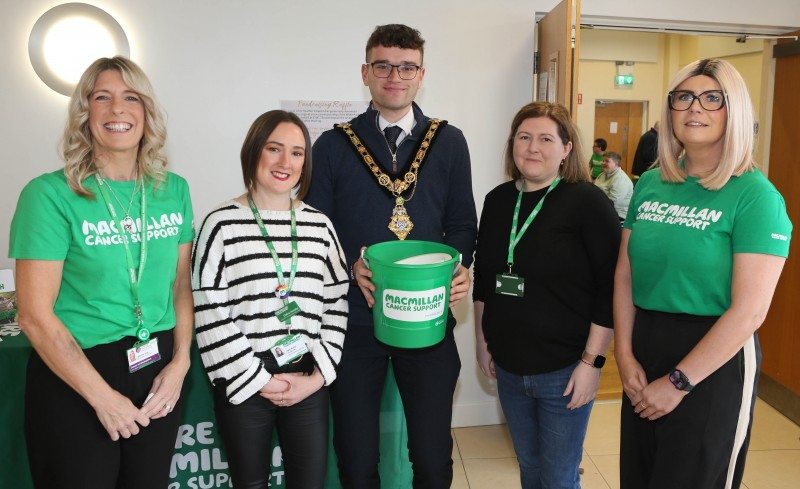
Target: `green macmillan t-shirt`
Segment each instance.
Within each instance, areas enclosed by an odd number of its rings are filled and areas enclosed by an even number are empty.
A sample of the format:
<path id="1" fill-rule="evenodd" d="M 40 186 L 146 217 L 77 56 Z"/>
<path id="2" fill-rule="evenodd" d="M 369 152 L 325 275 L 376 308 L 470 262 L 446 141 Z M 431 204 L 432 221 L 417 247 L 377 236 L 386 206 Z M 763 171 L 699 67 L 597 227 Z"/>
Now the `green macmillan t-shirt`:
<path id="1" fill-rule="evenodd" d="M 592 153 L 590 160 L 590 165 L 591 169 L 590 170 L 592 179 L 596 179 L 603 171 L 602 167 L 602 163 L 604 159 L 604 155 L 599 155 Z"/>
<path id="2" fill-rule="evenodd" d="M 730 307 L 733 261 L 734 253 L 751 253 L 788 256 L 792 228 L 783 198 L 759 170 L 732 177 L 722 189 L 714 191 L 704 189 L 695 177 L 688 177 L 684 183 L 668 183 L 661 180 L 659 168 L 644 172 L 634 191 L 624 227 L 632 230 L 628 247 L 632 273 L 632 289 L 634 304 L 641 308 L 665 312 L 719 317 Z"/>
<path id="3" fill-rule="evenodd" d="M 138 326 L 134 311 L 125 250 L 114 222 L 93 177 L 86 178 L 84 186 L 95 194 L 94 198 L 81 197 L 68 188 L 63 169 L 34 178 L 22 191 L 11 226 L 9 257 L 17 259 L 50 260 L 63 261 L 62 281 L 54 311 L 84 349 L 135 335 Z M 152 333 L 172 329 L 175 324 L 172 288 L 176 274 L 179 244 L 190 243 L 194 237 L 193 216 L 188 186 L 182 177 L 166 172 L 166 180 L 153 189 L 153 182 L 146 182 L 146 228 L 147 242 L 145 267 L 139 282 L 139 291 L 144 325 Z M 129 237 L 129 247 L 138 273 L 140 263 L 141 189 L 132 200 L 130 214 L 137 224 L 132 233 L 123 232 Z M 129 204 L 135 183 L 106 180 L 122 203 Z M 120 219 L 125 218 L 125 212 L 112 197 L 112 202 Z"/>

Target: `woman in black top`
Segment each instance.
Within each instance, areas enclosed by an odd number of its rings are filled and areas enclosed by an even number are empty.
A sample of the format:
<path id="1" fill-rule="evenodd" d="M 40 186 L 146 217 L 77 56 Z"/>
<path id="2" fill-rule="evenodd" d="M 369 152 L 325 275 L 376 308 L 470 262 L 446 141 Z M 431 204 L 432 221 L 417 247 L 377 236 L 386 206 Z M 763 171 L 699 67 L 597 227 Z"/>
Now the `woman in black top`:
<path id="1" fill-rule="evenodd" d="M 481 369 L 489 378 L 497 378 L 500 401 L 509 426 L 520 467 L 522 487 L 580 488 L 578 470 L 591 406 L 596 395 L 603 358 L 613 335 L 611 309 L 614 271 L 620 236 L 619 219 L 601 190 L 592 185 L 581 153 L 576 129 L 564 106 L 536 101 L 523 107 L 513 119 L 505 156 L 506 172 L 512 180 L 493 189 L 486 197 L 481 218 L 476 254 L 474 291 L 477 358 Z"/>

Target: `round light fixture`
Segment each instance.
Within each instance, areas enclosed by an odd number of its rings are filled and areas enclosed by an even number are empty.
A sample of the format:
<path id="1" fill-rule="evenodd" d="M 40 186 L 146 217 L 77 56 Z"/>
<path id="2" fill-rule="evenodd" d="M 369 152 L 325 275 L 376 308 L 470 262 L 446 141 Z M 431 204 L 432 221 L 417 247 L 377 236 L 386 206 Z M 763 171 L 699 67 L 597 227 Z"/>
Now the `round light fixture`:
<path id="1" fill-rule="evenodd" d="M 50 88 L 63 95 L 70 96 L 81 75 L 90 64 L 100 57 L 111 57 L 117 55 L 129 56 L 130 52 L 128 40 L 122 28 L 112 16 L 98 8 L 84 3 L 68 3 L 50 9 L 37 20 L 33 27 L 29 38 L 28 49 L 32 66 L 39 77 Z"/>

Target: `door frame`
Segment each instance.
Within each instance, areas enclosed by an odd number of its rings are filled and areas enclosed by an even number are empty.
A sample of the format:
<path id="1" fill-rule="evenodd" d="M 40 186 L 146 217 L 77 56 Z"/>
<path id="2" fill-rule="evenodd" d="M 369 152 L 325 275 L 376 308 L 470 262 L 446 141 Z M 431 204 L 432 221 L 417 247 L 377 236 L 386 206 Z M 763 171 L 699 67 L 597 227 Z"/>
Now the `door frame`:
<path id="1" fill-rule="evenodd" d="M 603 98 L 594 100 L 595 108 L 595 115 L 593 128 L 597 128 L 597 114 L 596 103 L 606 101 L 612 103 L 641 104 L 642 108 L 641 124 L 638 135 L 634 138 L 630 136 L 630 129 L 627 138 L 628 141 L 625 153 L 620 153 L 623 157 L 623 170 L 632 178 L 630 171 L 633 163 L 633 159 L 638 142 L 641 137 L 649 128 L 647 122 L 650 108 L 649 100 L 630 100 Z M 595 130 L 592 140 L 602 137 Z"/>
<path id="2" fill-rule="evenodd" d="M 746 40 L 747 36 L 765 36 L 769 37 L 787 35 L 799 30 L 800 26 L 772 26 L 685 21 L 674 19 L 646 19 L 610 16 L 582 15 L 577 11 L 580 27 L 614 30 L 660 33 L 691 34 L 734 37 Z M 764 173 L 768 174 L 774 98 L 775 68 L 775 58 L 764 56 L 762 91 L 765 109 L 759 130 L 758 144 L 762 147 L 761 153 L 763 157 L 759 164 Z M 536 63 L 538 35 L 535 24 L 534 29 L 534 101 L 538 82 L 536 71 Z M 535 11 L 535 20 L 537 24 L 549 12 Z M 774 49 L 776 40 L 769 40 Z M 573 82 L 577 88 L 577 75 Z M 575 48 L 579 48 L 578 41 Z"/>

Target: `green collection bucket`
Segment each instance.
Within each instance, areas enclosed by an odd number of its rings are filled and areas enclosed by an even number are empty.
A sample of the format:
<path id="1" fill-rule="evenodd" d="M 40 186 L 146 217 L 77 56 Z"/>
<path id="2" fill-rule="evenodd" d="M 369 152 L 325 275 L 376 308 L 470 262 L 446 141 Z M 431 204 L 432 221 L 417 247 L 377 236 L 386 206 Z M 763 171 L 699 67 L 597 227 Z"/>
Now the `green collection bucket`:
<path id="1" fill-rule="evenodd" d="M 420 348 L 434 345 L 442 341 L 446 333 L 450 287 L 456 264 L 460 264 L 460 254 L 456 249 L 440 243 L 410 240 L 379 243 L 368 247 L 363 254 L 364 261 L 373 273 L 372 281 L 376 288 L 373 296 L 376 302 L 373 308 L 374 331 L 377 339 L 390 346 L 405 348 Z"/>

